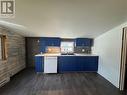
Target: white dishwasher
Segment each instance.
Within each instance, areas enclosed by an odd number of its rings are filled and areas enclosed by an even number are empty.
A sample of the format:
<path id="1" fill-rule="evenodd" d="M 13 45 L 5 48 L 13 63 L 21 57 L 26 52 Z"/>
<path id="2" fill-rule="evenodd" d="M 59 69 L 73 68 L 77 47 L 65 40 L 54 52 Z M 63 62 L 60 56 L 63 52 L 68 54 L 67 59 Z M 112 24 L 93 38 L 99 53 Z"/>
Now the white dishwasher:
<path id="1" fill-rule="evenodd" d="M 55 56 L 45 56 L 44 59 L 44 73 L 57 73 L 57 57 Z"/>

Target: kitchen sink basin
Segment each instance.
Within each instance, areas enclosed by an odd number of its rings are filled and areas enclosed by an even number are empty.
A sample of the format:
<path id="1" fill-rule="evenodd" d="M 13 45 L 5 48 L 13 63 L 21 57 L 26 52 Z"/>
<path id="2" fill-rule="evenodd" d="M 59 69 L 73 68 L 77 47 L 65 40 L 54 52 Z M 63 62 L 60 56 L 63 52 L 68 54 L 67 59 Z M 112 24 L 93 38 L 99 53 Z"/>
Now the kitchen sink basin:
<path id="1" fill-rule="evenodd" d="M 76 55 L 73 53 L 63 53 L 60 55 Z"/>

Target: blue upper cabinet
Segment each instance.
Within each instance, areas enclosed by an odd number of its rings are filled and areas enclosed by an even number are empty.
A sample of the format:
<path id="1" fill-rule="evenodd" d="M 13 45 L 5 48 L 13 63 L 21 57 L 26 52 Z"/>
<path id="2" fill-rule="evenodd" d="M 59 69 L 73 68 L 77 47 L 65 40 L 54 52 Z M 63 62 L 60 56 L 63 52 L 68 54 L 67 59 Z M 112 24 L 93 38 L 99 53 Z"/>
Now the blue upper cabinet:
<path id="1" fill-rule="evenodd" d="M 39 41 L 40 48 L 40 52 L 43 52 L 44 54 L 46 47 L 46 39 L 44 38 L 40 38 L 40 43 Z"/>
<path id="2" fill-rule="evenodd" d="M 40 52 L 44 52 L 43 53 L 46 51 L 46 47 L 49 46 L 60 46 L 61 39 L 56 37 L 41 37 L 40 40 Z"/>
<path id="3" fill-rule="evenodd" d="M 76 41 L 76 46 L 87 46 L 91 47 L 93 44 L 93 39 L 87 38 L 77 38 Z"/>
<path id="4" fill-rule="evenodd" d="M 61 42 L 60 38 L 46 38 L 46 45 L 49 46 L 60 46 L 60 42 Z"/>

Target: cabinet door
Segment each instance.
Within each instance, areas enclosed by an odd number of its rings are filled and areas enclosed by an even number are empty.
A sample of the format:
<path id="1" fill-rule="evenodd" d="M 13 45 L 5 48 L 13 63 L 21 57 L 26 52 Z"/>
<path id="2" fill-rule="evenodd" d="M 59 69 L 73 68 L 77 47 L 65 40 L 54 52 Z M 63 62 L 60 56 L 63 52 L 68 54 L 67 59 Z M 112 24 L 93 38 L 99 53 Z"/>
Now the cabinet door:
<path id="1" fill-rule="evenodd" d="M 45 42 L 41 42 L 40 48 L 40 52 L 45 53 L 46 49 L 46 47 Z"/>
<path id="2" fill-rule="evenodd" d="M 92 44 L 93 40 L 89 38 L 77 38 L 76 41 L 76 46 L 90 46 L 88 47 L 92 46 Z"/>
<path id="3" fill-rule="evenodd" d="M 88 60 L 90 64 L 91 65 L 87 68 L 90 68 L 92 72 L 93 71 L 98 71 L 98 56 L 90 56 L 89 60 Z"/>
<path id="4" fill-rule="evenodd" d="M 47 46 L 60 46 L 60 38 L 47 38 L 46 43 Z"/>
<path id="5" fill-rule="evenodd" d="M 85 60 L 84 57 L 80 56 L 75 57 L 77 58 L 77 70 L 80 71 L 84 71 L 85 64 Z"/>
<path id="6" fill-rule="evenodd" d="M 96 56 L 80 56 L 77 58 L 79 70 L 82 71 L 97 71 L 98 69 L 98 57 Z"/>
<path id="7" fill-rule="evenodd" d="M 61 72 L 69 72 L 76 71 L 77 67 L 76 64 L 76 60 L 75 56 L 62 56 L 58 58 L 58 71 Z"/>
<path id="8" fill-rule="evenodd" d="M 44 70 L 44 57 L 40 56 L 35 56 L 35 71 L 38 72 L 43 72 Z"/>
<path id="9" fill-rule="evenodd" d="M 39 41 L 40 45 L 39 43 L 40 47 L 40 52 L 43 52 L 43 54 L 46 50 L 46 39 L 44 38 L 40 38 L 40 43 Z"/>

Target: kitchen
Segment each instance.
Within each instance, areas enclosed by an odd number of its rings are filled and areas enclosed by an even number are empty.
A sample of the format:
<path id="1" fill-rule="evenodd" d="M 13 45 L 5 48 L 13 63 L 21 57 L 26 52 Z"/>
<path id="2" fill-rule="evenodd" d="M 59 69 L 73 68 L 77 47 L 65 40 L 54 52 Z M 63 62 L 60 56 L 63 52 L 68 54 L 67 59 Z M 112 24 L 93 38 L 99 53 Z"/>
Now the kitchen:
<path id="1" fill-rule="evenodd" d="M 98 68 L 98 56 L 92 53 L 91 49 L 93 44 L 93 39 L 88 38 L 84 38 L 68 39 L 54 38 L 49 37 L 45 38 L 43 37 L 38 40 L 38 41 L 40 45 L 40 54 L 35 55 L 35 64 L 36 72 L 52 73 L 69 72 L 78 72 L 82 71 L 97 72 Z"/>

